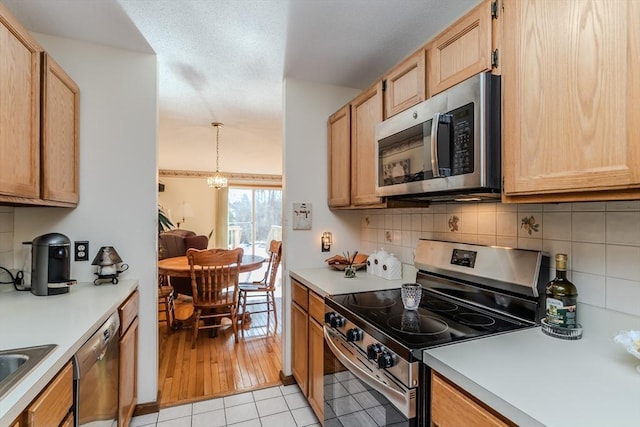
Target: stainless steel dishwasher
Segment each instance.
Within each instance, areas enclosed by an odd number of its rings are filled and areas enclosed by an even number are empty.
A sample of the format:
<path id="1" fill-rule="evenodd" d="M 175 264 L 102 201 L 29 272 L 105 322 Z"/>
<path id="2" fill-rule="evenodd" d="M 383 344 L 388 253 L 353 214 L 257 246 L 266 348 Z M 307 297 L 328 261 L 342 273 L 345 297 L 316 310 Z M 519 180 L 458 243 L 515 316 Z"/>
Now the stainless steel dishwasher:
<path id="1" fill-rule="evenodd" d="M 117 426 L 118 408 L 119 360 L 119 328 L 120 324 L 118 314 L 114 313 L 102 325 L 83 345 L 74 356 L 74 390 L 75 426 L 108 427 Z"/>

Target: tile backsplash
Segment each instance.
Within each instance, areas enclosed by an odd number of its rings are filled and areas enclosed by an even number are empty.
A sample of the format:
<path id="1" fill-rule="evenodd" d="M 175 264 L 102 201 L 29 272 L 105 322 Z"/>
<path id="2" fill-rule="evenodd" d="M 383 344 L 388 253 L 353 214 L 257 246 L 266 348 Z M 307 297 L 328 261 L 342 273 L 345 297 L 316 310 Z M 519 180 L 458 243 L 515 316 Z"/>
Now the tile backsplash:
<path id="1" fill-rule="evenodd" d="M 413 264 L 413 254 L 418 238 L 425 238 L 488 245 L 495 245 L 526 249 L 542 250 L 549 254 L 554 268 L 553 256 L 557 253 L 567 253 L 569 257 L 568 276 L 578 288 L 579 301 L 640 316 L 640 201 L 608 202 L 516 205 L 496 203 L 434 205 L 427 208 L 372 210 L 363 211 L 361 218 L 361 250 L 367 253 L 383 248 L 397 257 L 405 264 Z M 552 267 L 551 277 L 556 274 Z"/>
<path id="2" fill-rule="evenodd" d="M 14 208 L 10 207 L 0 206 L 0 266 L 4 267 L 12 270 L 14 261 L 13 256 L 14 217 Z"/>

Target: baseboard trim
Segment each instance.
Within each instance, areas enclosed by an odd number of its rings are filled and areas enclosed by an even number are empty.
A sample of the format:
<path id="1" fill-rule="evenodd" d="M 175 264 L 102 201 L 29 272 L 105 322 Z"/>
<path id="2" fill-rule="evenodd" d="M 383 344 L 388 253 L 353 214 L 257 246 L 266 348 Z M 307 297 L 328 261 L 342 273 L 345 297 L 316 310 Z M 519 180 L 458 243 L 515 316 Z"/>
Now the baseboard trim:
<path id="1" fill-rule="evenodd" d="M 159 391 L 158 393 L 157 400 L 153 402 L 149 402 L 141 404 L 136 405 L 133 414 L 134 417 L 159 412 L 160 408 L 160 403 L 159 405 L 160 400 Z"/>
<path id="2" fill-rule="evenodd" d="M 294 375 L 285 375 L 283 371 L 280 371 L 279 374 L 280 379 L 283 385 L 286 385 L 284 386 L 295 384 L 296 382 L 293 376 Z"/>

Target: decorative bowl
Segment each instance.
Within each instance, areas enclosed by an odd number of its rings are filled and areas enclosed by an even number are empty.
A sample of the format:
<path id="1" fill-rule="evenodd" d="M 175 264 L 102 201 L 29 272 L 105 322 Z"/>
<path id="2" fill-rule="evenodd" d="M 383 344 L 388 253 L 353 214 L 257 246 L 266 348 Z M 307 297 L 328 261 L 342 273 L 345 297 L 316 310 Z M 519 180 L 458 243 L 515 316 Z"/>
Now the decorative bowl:
<path id="1" fill-rule="evenodd" d="M 344 271 L 348 265 L 346 264 L 328 264 L 330 268 L 341 271 Z M 366 263 L 360 263 L 358 264 L 353 264 L 353 266 L 356 270 L 360 270 L 366 266 Z"/>
<path id="2" fill-rule="evenodd" d="M 632 330 L 628 331 L 620 331 L 620 333 L 614 337 L 614 342 L 618 343 L 622 345 L 626 348 L 627 352 L 640 359 L 640 331 L 636 330 Z M 636 368 L 640 373 L 640 364 Z"/>

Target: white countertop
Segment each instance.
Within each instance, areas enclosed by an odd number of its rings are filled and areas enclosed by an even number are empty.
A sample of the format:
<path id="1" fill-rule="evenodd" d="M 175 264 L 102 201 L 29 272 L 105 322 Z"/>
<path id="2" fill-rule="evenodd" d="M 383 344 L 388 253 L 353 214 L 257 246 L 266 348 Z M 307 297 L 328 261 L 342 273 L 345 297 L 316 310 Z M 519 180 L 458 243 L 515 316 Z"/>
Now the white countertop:
<path id="1" fill-rule="evenodd" d="M 579 304 L 579 321 L 584 330 L 582 340 L 567 341 L 547 336 L 537 327 L 445 346 L 424 351 L 425 363 L 506 417 L 521 426 L 575 427 L 640 426 L 640 374 L 636 369 L 640 361 L 631 355 L 620 345 L 613 342 L 613 337 L 621 330 L 640 330 L 640 317 L 629 315 L 584 304 Z M 406 281 L 390 281 L 359 271 L 356 279 L 345 279 L 342 272 L 325 269 L 302 269 L 289 272 L 291 276 L 322 296 L 328 295 L 398 287 Z"/>
<path id="2" fill-rule="evenodd" d="M 366 270 L 358 270 L 355 278 L 344 278 L 344 272 L 326 267 L 324 268 L 300 269 L 289 271 L 289 275 L 321 296 L 376 290 L 381 290 L 395 288 L 399 288 L 401 284 L 407 282 L 403 280 L 389 280 L 367 273 Z M 415 282 L 415 277 L 412 278 L 409 282 Z"/>
<path id="3" fill-rule="evenodd" d="M 138 285 L 138 280 L 120 280 L 117 285 L 107 284 L 96 286 L 91 283 L 80 283 L 71 287 L 69 293 L 53 296 L 36 296 L 28 292 L 16 292 L 11 285 L 1 285 L 0 290 L 0 350 L 14 349 L 49 344 L 57 344 L 57 348 L 47 355 L 45 359 L 0 400 L 0 426 L 9 425 L 27 406 L 48 383 L 92 334 L 118 307 Z"/>
<path id="4" fill-rule="evenodd" d="M 538 327 L 451 345 L 424 351 L 424 362 L 520 426 L 578 426 L 582 427 L 623 426 L 640 426 L 640 374 L 636 369 L 640 361 L 628 353 L 624 347 L 613 342 L 613 337 L 621 330 L 640 329 L 640 318 L 584 304 L 579 304 L 579 321 L 583 328 L 583 336 L 581 340 L 569 341 L 547 336 Z"/>

